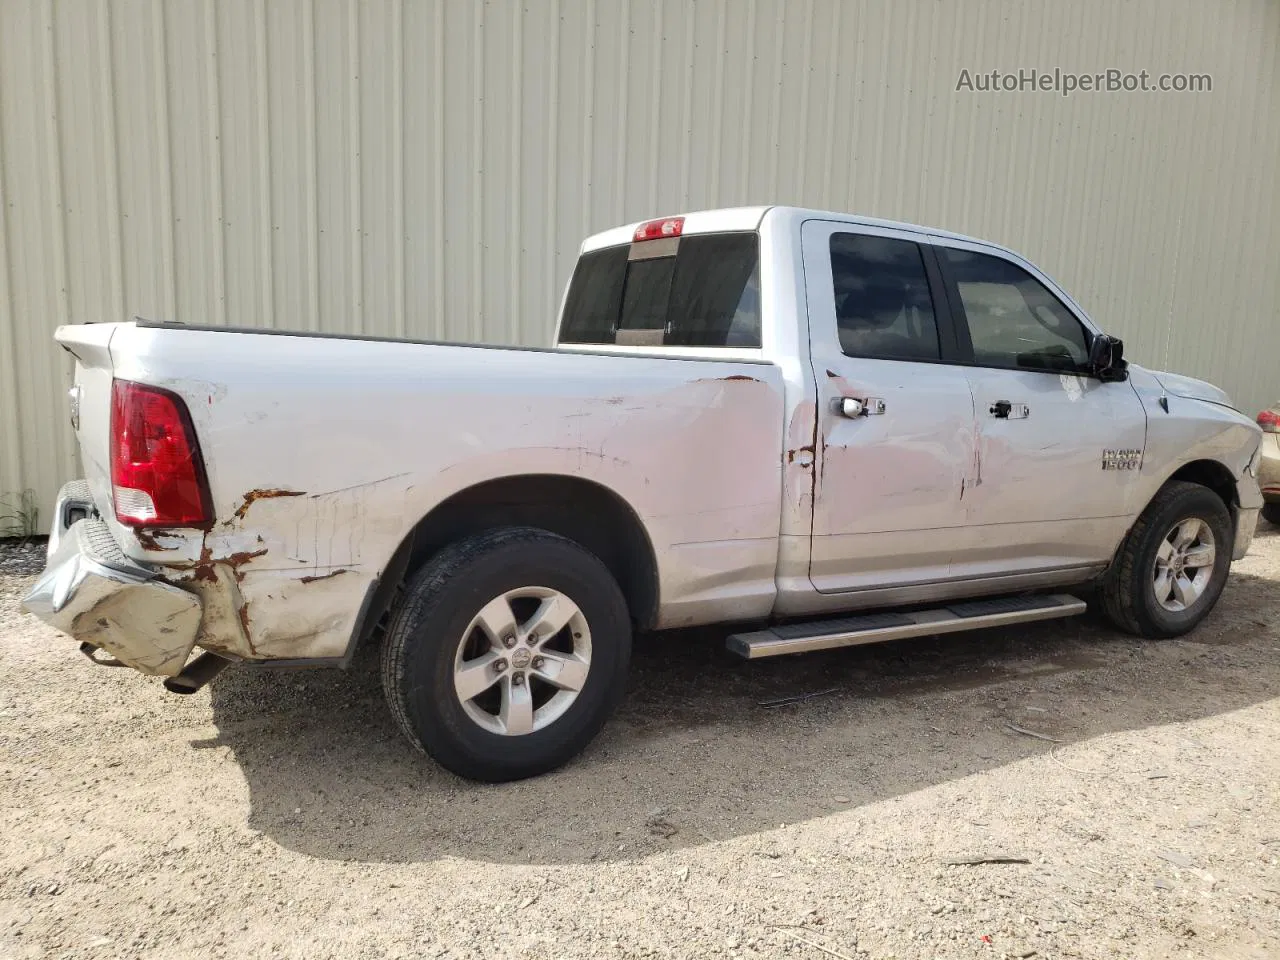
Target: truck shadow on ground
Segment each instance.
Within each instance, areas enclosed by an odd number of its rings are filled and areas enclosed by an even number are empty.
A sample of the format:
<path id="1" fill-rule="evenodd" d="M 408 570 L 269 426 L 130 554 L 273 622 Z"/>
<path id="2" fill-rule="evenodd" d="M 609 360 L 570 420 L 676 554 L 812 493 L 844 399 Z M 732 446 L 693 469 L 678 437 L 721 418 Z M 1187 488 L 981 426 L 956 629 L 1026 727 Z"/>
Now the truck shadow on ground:
<path id="1" fill-rule="evenodd" d="M 348 672 L 297 673 L 230 671 L 211 688 L 218 737 L 193 744 L 230 746 L 249 786 L 252 826 L 288 848 L 310 856 L 370 862 L 413 862 L 451 857 L 507 863 L 545 864 L 624 860 L 799 823 L 1047 754 L 1057 745 L 1011 729 L 1011 725 L 1069 744 L 1124 730 L 1195 720 L 1252 705 L 1280 695 L 1280 658 L 1276 658 L 1280 589 L 1272 579 L 1235 573 L 1215 614 L 1197 632 L 1179 641 L 1149 643 L 1122 636 L 1092 617 L 747 663 L 722 651 L 724 631 L 689 631 L 638 639 L 629 694 L 616 717 L 583 757 L 553 775 L 514 784 L 487 787 L 455 778 L 410 748 L 397 731 L 382 700 L 375 651 L 366 651 Z M 819 693 L 793 705 L 765 706 L 769 700 Z M 1144 770 L 1128 769 L 1124 774 L 1145 781 Z"/>

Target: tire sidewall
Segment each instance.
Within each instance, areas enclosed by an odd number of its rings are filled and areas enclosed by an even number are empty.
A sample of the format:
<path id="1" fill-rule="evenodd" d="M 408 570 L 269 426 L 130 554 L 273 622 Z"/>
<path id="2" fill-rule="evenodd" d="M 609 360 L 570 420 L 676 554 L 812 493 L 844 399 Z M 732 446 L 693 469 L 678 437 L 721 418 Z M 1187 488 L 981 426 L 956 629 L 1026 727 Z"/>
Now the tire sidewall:
<path id="1" fill-rule="evenodd" d="M 1225 587 L 1230 568 L 1233 537 L 1233 524 L 1230 512 L 1216 494 L 1205 488 L 1186 490 L 1173 497 L 1152 515 L 1139 545 L 1133 583 L 1129 587 L 1134 592 L 1135 608 L 1146 634 L 1159 637 L 1179 636 L 1193 629 L 1212 611 Z M 1214 537 L 1215 560 L 1212 575 L 1204 593 L 1189 610 L 1176 612 L 1165 609 L 1156 598 L 1153 575 L 1157 551 L 1161 542 L 1178 523 L 1195 517 L 1209 525 Z"/>
<path id="2" fill-rule="evenodd" d="M 443 586 L 423 605 L 421 614 L 409 625 L 402 682 L 405 712 L 425 751 L 451 770 L 479 780 L 507 780 L 536 775 L 568 761 L 595 736 L 622 695 L 629 661 L 631 628 L 627 608 L 615 581 L 601 562 L 578 545 L 549 533 L 501 543 L 459 562 Z M 466 712 L 454 689 L 455 657 L 464 632 L 484 605 L 507 591 L 528 586 L 546 587 L 563 593 L 579 606 L 591 633 L 591 663 L 583 689 L 569 708 L 548 727 L 522 736 L 505 736 L 482 729 Z"/>

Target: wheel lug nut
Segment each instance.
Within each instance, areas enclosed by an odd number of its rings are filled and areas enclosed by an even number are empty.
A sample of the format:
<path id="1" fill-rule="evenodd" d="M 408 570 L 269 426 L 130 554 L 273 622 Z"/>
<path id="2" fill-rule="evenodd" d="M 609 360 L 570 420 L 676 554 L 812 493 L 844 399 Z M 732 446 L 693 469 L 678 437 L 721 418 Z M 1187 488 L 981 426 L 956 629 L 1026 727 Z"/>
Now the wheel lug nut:
<path id="1" fill-rule="evenodd" d="M 504 646 L 508 648 L 512 647 L 516 644 L 516 639 L 514 635 L 508 635 L 504 636 L 502 641 Z"/>
<path id="2" fill-rule="evenodd" d="M 535 657 L 532 662 L 532 667 L 535 669 L 541 669 L 545 662 L 543 657 Z"/>
<path id="3" fill-rule="evenodd" d="M 502 672 L 506 670 L 508 666 L 508 661 L 504 659 L 497 659 L 492 665 L 495 672 Z"/>
<path id="4" fill-rule="evenodd" d="M 524 674 L 520 672 L 515 672 L 512 677 L 512 684 L 516 686 L 522 686 L 524 683 Z"/>

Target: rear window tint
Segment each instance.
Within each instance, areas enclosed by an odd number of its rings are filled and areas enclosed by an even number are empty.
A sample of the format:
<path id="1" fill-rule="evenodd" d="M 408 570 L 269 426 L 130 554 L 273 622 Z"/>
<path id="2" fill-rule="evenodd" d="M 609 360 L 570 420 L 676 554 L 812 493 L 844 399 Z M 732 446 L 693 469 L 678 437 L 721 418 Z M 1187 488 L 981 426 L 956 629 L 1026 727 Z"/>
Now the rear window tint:
<path id="1" fill-rule="evenodd" d="M 852 357 L 903 360 L 936 360 L 940 358 L 940 345 L 926 272 L 919 246 L 911 241 L 867 235 L 838 233 L 831 236 L 830 246 L 837 324 L 842 351 Z"/>
<path id="2" fill-rule="evenodd" d="M 620 319 L 617 325 L 620 330 L 666 330 L 673 274 L 676 257 L 663 257 L 629 262 L 626 266 Z"/>
<path id="3" fill-rule="evenodd" d="M 561 342 L 584 343 L 612 343 L 621 305 L 623 286 L 626 274 L 628 247 L 622 246 L 598 250 L 585 254 L 579 259 L 571 281 L 565 305 L 560 338 Z"/>
<path id="4" fill-rule="evenodd" d="M 586 344 L 630 343 L 704 347 L 757 347 L 761 345 L 758 242 L 756 233 L 730 233 L 682 237 L 672 255 L 629 260 L 630 245 L 591 252 L 580 258 L 569 287 L 559 342 Z"/>

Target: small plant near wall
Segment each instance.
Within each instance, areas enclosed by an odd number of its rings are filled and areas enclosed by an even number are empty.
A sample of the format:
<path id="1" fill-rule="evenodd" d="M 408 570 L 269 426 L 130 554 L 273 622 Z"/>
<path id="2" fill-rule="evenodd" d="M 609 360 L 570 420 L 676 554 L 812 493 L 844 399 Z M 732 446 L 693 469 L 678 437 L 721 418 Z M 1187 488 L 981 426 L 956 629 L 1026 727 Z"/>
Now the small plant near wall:
<path id="1" fill-rule="evenodd" d="M 39 511 L 33 490 L 28 489 L 16 494 L 7 494 L 0 498 L 0 538 L 11 537 L 26 539 L 35 535 L 38 531 Z"/>

